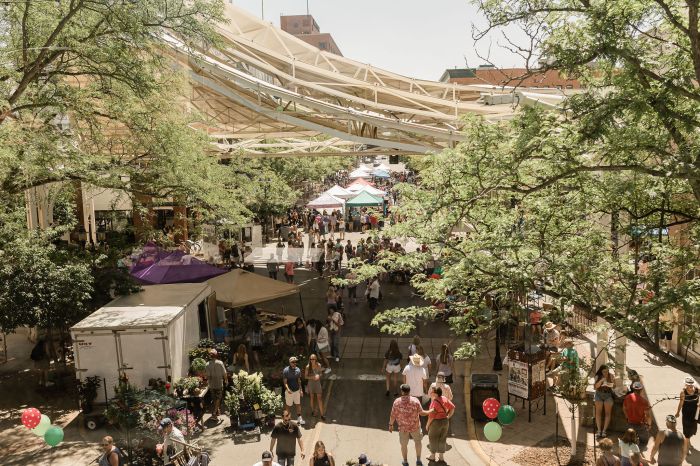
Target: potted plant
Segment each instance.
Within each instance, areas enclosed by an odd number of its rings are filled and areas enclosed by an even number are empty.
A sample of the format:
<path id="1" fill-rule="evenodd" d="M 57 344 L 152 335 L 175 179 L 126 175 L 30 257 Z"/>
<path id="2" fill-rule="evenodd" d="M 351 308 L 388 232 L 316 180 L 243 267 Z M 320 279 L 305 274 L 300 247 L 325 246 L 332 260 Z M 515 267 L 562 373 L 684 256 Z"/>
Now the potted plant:
<path id="1" fill-rule="evenodd" d="M 174 389 L 178 396 L 197 395 L 202 382 L 202 378 L 194 376 L 196 377 L 184 377 L 177 380 L 174 385 Z"/>
<path id="2" fill-rule="evenodd" d="M 97 392 L 101 385 L 101 378 L 98 376 L 91 376 L 78 383 L 78 391 L 80 398 L 81 409 L 85 414 L 92 412 L 93 404 L 94 401 L 97 397 Z"/>
<path id="3" fill-rule="evenodd" d="M 227 394 L 224 402 L 229 412 L 233 426 L 237 425 L 238 419 L 240 415 L 254 415 L 253 411 L 259 411 L 262 416 L 256 416 L 256 420 L 261 423 L 272 415 L 277 411 L 282 408 L 282 398 L 266 387 L 262 382 L 262 374 L 258 373 L 250 374 L 240 370 L 239 374 L 233 376 L 233 381 L 231 389 Z"/>
<path id="4" fill-rule="evenodd" d="M 199 357 L 192 360 L 191 367 L 192 372 L 196 374 L 202 374 L 205 370 L 207 365 L 207 361 L 204 359 Z"/>

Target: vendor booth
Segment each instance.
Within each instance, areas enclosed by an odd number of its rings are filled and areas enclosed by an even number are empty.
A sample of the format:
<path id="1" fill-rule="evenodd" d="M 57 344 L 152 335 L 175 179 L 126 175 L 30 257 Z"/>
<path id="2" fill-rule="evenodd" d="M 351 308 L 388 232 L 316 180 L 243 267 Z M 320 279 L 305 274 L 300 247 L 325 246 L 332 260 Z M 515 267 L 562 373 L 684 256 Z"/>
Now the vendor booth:
<path id="1" fill-rule="evenodd" d="M 335 185 L 331 188 L 324 192 L 330 195 L 340 199 L 346 199 L 354 196 L 355 194 L 342 187 L 338 185 Z"/>
<path id="2" fill-rule="evenodd" d="M 373 184 L 365 179 L 366 178 L 358 178 L 345 188 L 346 189 L 351 192 L 355 191 L 359 191 L 362 187 L 363 186 L 373 186 Z"/>
<path id="3" fill-rule="evenodd" d="M 358 168 L 358 169 L 352 171 L 348 176 L 350 179 L 359 178 L 367 178 L 371 177 L 371 169 L 362 168 Z"/>
<path id="4" fill-rule="evenodd" d="M 362 191 L 354 197 L 347 200 L 345 204 L 347 208 L 356 207 L 383 207 L 384 203 L 383 199 L 375 196 L 365 191 Z"/>
<path id="5" fill-rule="evenodd" d="M 307 203 L 307 207 L 314 209 L 320 210 L 325 209 L 335 209 L 344 210 L 345 202 L 344 200 L 336 197 L 326 192 L 322 194 L 318 197 Z"/>
<path id="6" fill-rule="evenodd" d="M 159 284 L 186 283 L 201 283 L 213 277 L 226 273 L 226 270 L 218 268 L 200 260 L 182 251 L 167 251 L 156 246 L 152 243 L 148 243 L 131 268 L 130 273 L 137 282 L 148 285 Z"/>
<path id="7" fill-rule="evenodd" d="M 377 178 L 383 178 L 385 179 L 390 178 L 390 173 L 387 171 L 378 169 L 374 169 L 376 170 L 373 170 L 372 175 Z"/>
<path id="8" fill-rule="evenodd" d="M 386 195 L 386 191 L 381 190 L 372 186 L 366 185 L 364 185 L 363 187 L 354 194 L 356 195 L 362 192 L 366 192 L 375 197 L 382 197 Z"/>
<path id="9" fill-rule="evenodd" d="M 141 292 L 119 297 L 96 311 L 72 327 L 70 331 L 74 347 L 76 374 L 80 381 L 93 376 L 106 380 L 107 399 L 112 397 L 119 377 L 127 377 L 130 382 L 140 388 L 146 387 L 151 379 L 159 378 L 171 383 L 187 375 L 189 364 L 186 348 L 196 345 L 201 339 L 211 336 L 211 330 L 216 323 L 211 321 L 212 312 L 215 302 L 211 287 L 203 283 L 188 283 L 147 286 Z"/>
<path id="10" fill-rule="evenodd" d="M 225 274 L 212 279 L 207 282 L 216 293 L 217 304 L 232 309 L 260 303 L 300 293 L 300 288 L 296 285 L 272 279 L 250 272 L 239 269 L 235 269 Z M 259 311 L 258 317 L 262 324 L 264 332 L 270 332 L 284 326 L 294 323 L 296 316 Z M 301 309 L 302 317 L 304 314 L 303 305 Z M 301 306 L 301 296 L 299 296 Z"/>

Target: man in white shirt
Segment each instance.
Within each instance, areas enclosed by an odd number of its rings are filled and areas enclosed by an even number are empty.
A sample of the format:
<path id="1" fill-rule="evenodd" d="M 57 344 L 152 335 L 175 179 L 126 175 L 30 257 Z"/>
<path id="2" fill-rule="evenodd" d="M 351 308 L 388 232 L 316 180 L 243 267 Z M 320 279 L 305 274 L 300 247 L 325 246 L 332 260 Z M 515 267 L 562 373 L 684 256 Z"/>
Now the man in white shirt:
<path id="1" fill-rule="evenodd" d="M 160 424 L 163 434 L 162 455 L 164 464 L 169 464 L 171 457 L 183 450 L 185 441 L 184 436 L 181 431 L 174 426 L 172 420 L 167 417 L 161 420 Z"/>
<path id="2" fill-rule="evenodd" d="M 372 280 L 368 288 L 369 307 L 372 311 L 376 311 L 378 303 L 380 291 L 379 279 L 376 277 L 372 279 Z"/>
<path id="3" fill-rule="evenodd" d="M 425 394 L 424 389 L 428 377 L 422 356 L 416 353 L 409 358 L 410 363 L 403 369 L 404 383 L 410 385 L 410 395 L 421 400 Z"/>
<path id="4" fill-rule="evenodd" d="M 269 451 L 264 451 L 262 455 L 262 461 L 256 463 L 252 466 L 280 466 L 278 463 L 273 461 L 272 458 L 272 453 Z"/>

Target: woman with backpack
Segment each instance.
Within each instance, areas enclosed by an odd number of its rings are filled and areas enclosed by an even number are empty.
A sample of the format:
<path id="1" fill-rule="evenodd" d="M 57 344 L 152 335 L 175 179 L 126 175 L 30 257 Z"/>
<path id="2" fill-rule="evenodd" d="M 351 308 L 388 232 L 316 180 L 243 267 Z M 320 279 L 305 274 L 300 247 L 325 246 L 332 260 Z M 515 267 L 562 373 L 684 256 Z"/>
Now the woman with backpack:
<path id="1" fill-rule="evenodd" d="M 393 376 L 393 384 L 395 387 L 394 396 L 398 396 L 399 388 L 400 384 L 399 379 L 399 374 L 401 374 L 401 363 L 402 355 L 399 349 L 397 341 L 395 339 L 390 342 L 389 348 L 385 354 L 382 370 L 385 374 L 386 380 L 386 396 L 390 396 L 392 383 L 391 380 Z"/>

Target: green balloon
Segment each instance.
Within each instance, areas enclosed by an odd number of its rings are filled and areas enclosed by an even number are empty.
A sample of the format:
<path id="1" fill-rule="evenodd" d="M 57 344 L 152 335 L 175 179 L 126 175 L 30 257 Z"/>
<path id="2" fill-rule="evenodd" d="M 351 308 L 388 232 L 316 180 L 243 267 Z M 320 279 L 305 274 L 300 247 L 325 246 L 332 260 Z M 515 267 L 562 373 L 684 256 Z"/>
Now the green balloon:
<path id="1" fill-rule="evenodd" d="M 34 434 L 40 437 L 44 437 L 45 433 L 51 426 L 51 422 L 48 416 L 42 414 L 39 424 L 35 428 L 30 430 Z"/>
<path id="2" fill-rule="evenodd" d="M 502 405 L 499 409 L 497 418 L 500 423 L 504 425 L 509 425 L 515 420 L 516 416 L 516 411 L 512 406 L 508 405 Z"/>
<path id="3" fill-rule="evenodd" d="M 52 426 L 45 432 L 44 438 L 47 444 L 53 447 L 56 446 L 63 441 L 64 435 L 63 428 L 56 426 Z"/>
<path id="4" fill-rule="evenodd" d="M 486 439 L 492 442 L 495 442 L 499 440 L 502 434 L 502 430 L 501 426 L 497 422 L 491 421 L 484 426 L 484 435 Z"/>

